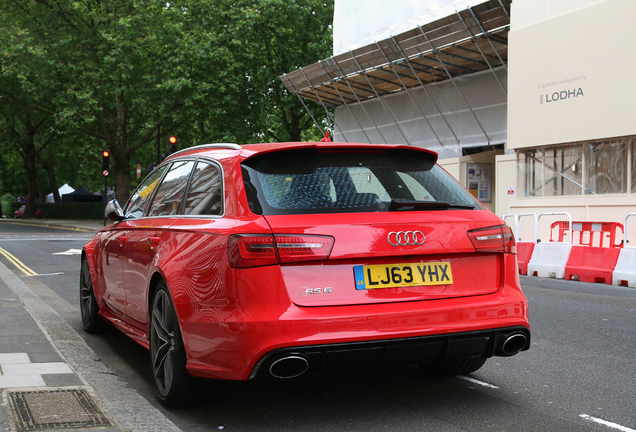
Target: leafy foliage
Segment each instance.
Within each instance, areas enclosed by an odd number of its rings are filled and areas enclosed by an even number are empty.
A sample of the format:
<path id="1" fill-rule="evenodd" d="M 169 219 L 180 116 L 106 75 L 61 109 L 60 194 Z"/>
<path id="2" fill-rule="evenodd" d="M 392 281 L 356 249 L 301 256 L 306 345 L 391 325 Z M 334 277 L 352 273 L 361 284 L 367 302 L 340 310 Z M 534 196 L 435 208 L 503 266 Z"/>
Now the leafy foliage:
<path id="1" fill-rule="evenodd" d="M 284 89 L 279 76 L 330 55 L 333 1 L 303 0 L 182 0 L 166 3 L 149 0 L 6 0 L 0 4 L 3 19 L 0 25 L 0 126 L 5 146 L 15 151 L 3 153 L 0 163 L 0 192 L 28 195 L 27 212 L 35 207 L 35 196 L 47 193 L 65 183 L 97 190 L 103 186 L 100 166 L 102 149 L 110 150 L 112 171 L 118 200 L 125 203 L 135 182 L 135 169 L 138 162 L 144 168 L 157 160 L 157 152 L 166 152 L 168 135 L 178 135 L 180 148 L 211 142 L 230 142 L 295 141 L 304 138 L 320 138 L 300 102 Z"/>

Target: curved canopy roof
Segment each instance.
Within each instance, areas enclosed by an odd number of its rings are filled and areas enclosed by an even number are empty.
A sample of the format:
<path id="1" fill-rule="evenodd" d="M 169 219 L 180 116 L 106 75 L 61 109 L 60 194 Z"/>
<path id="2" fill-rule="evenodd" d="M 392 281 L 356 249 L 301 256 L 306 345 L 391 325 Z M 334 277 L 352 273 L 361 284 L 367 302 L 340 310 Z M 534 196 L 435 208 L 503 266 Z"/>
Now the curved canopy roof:
<path id="1" fill-rule="evenodd" d="M 334 56 L 284 75 L 280 78 L 290 92 L 302 98 L 310 99 L 330 107 L 360 102 L 402 90 L 450 79 L 462 75 L 507 66 L 507 44 L 510 25 L 510 0 L 490 0 L 406 32 L 340 55 Z"/>

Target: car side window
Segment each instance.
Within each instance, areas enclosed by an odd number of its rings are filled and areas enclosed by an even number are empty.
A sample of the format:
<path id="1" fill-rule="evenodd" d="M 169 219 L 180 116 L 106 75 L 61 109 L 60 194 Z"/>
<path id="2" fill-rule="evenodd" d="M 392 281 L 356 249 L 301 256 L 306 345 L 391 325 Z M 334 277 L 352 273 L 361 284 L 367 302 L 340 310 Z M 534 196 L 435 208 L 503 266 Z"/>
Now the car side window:
<path id="1" fill-rule="evenodd" d="M 222 171 L 215 165 L 207 162 L 199 161 L 193 174 L 191 184 L 187 195 L 184 214 L 187 215 L 223 215 Z"/>
<path id="2" fill-rule="evenodd" d="M 162 216 L 179 215 L 181 211 L 181 206 L 184 193 L 194 165 L 194 161 L 177 161 L 172 166 L 166 175 L 163 181 L 159 187 L 149 211 L 148 216 Z"/>
<path id="3" fill-rule="evenodd" d="M 128 202 L 125 209 L 125 218 L 138 218 L 143 216 L 153 194 L 163 174 L 169 165 L 165 165 L 151 173 L 137 189 Z"/>

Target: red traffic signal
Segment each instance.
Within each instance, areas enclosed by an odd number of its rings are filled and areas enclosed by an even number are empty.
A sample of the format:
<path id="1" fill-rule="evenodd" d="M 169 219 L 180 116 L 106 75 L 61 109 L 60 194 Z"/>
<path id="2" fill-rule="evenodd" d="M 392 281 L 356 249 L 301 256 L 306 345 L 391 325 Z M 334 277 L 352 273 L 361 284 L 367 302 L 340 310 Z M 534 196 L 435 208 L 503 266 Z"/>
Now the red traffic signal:
<path id="1" fill-rule="evenodd" d="M 168 151 L 169 154 L 175 153 L 178 149 L 177 141 L 177 137 L 175 136 L 170 136 L 168 140 L 169 140 L 169 144 Z"/>
<path id="2" fill-rule="evenodd" d="M 103 159 L 102 157 L 102 171 L 104 172 L 108 172 L 110 168 L 110 159 L 109 161 L 110 152 L 107 150 L 106 150 L 102 152 Z M 108 174 L 103 174 L 106 175 Z"/>

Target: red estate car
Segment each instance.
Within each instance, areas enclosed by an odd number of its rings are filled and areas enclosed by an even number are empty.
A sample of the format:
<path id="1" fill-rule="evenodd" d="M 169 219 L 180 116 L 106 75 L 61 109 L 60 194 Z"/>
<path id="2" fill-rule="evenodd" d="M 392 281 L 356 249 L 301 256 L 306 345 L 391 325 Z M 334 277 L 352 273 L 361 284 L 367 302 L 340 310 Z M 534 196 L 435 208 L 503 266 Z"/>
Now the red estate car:
<path id="1" fill-rule="evenodd" d="M 186 403 L 193 377 L 246 381 L 263 374 L 283 379 L 348 367 L 361 368 L 418 364 L 424 369 L 447 374 L 465 374 L 478 370 L 490 356 L 511 356 L 530 347 L 527 301 L 520 288 L 512 231 L 436 163 L 436 153 L 411 146 L 332 143 L 283 143 L 254 145 L 214 144 L 188 148 L 169 157 L 144 180 L 123 209 L 114 200 L 106 207 L 107 218 L 116 222 L 100 231 L 83 249 L 80 283 L 81 311 L 84 329 L 94 333 L 106 320 L 149 350 L 158 399 L 167 407 Z"/>

